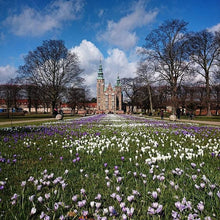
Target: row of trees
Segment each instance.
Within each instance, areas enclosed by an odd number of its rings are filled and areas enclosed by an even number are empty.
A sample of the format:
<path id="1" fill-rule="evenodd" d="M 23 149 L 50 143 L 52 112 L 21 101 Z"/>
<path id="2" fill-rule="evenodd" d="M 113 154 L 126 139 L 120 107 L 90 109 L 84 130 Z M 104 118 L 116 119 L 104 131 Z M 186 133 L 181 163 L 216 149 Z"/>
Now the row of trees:
<path id="1" fill-rule="evenodd" d="M 37 47 L 34 51 L 30 51 L 24 59 L 24 65 L 19 67 L 18 72 L 18 77 L 6 84 L 0 86 L 1 95 L 4 99 L 8 109 L 12 107 L 17 108 L 19 104 L 18 100 L 23 99 L 27 99 L 29 111 L 31 111 L 31 107 L 34 107 L 36 111 L 39 106 L 40 105 L 47 109 L 52 105 L 52 109 L 57 108 L 57 106 L 61 101 L 65 101 L 67 103 L 74 109 L 79 102 L 85 102 L 87 93 L 86 87 L 84 84 L 84 79 L 79 75 L 83 72 L 80 67 L 78 58 L 76 54 L 67 50 L 62 40 L 50 40 L 43 42 L 42 46 Z"/>
<path id="2" fill-rule="evenodd" d="M 142 90 L 144 86 L 146 90 L 142 102 L 146 101 L 147 96 L 151 113 L 155 107 L 155 96 L 153 99 L 153 88 L 161 88 L 166 87 L 166 94 L 170 96 L 170 101 L 172 105 L 172 110 L 174 114 L 182 101 L 181 94 L 186 88 L 195 87 L 198 82 L 204 83 L 205 89 L 203 96 L 208 115 L 211 115 L 211 97 L 211 91 L 219 90 L 220 78 L 220 32 L 212 33 L 206 30 L 200 32 L 192 33 L 187 32 L 187 22 L 180 20 L 170 20 L 165 22 L 156 29 L 150 32 L 145 39 L 146 43 L 139 51 L 141 58 L 137 70 L 138 78 L 125 78 L 121 81 L 126 95 L 130 98 L 130 102 L 133 103 L 137 99 L 136 94 Z"/>
<path id="3" fill-rule="evenodd" d="M 18 110 L 24 105 L 28 107 L 28 112 L 31 112 L 33 107 L 36 114 L 38 112 L 39 108 L 44 109 L 44 112 L 48 112 L 50 110 L 52 102 L 50 98 L 47 94 L 47 87 L 41 87 L 31 84 L 23 84 L 19 82 L 13 80 L 5 84 L 0 85 L 0 100 L 1 104 L 6 106 L 6 111 L 9 117 L 11 109 Z M 72 87 L 63 89 L 61 97 L 57 101 L 55 108 L 60 108 L 63 102 L 67 103 L 74 113 L 75 108 L 80 105 L 82 106 L 88 101 L 87 96 L 87 91 L 84 86 L 82 87 Z"/>
<path id="4" fill-rule="evenodd" d="M 146 84 L 140 77 L 133 78 L 123 78 L 121 81 L 123 86 L 123 90 L 127 99 L 127 103 L 130 107 L 130 111 L 134 113 L 134 106 L 142 110 L 142 112 L 148 112 L 149 114 L 153 112 L 153 110 L 158 111 L 162 109 L 166 109 L 167 107 L 173 105 L 170 93 L 170 89 L 168 85 L 162 85 L 164 84 L 158 85 L 152 85 Z M 177 92 L 177 102 L 173 104 L 175 104 L 176 108 L 181 108 L 185 110 L 189 113 L 193 112 L 199 109 L 199 114 L 202 115 L 202 113 L 207 112 L 206 87 L 204 83 L 200 82 L 195 84 L 185 83 L 180 87 L 178 87 Z M 210 90 L 211 98 L 211 109 L 216 111 L 214 114 L 218 114 L 218 110 L 220 109 L 220 84 L 211 86 L 211 92 Z"/>

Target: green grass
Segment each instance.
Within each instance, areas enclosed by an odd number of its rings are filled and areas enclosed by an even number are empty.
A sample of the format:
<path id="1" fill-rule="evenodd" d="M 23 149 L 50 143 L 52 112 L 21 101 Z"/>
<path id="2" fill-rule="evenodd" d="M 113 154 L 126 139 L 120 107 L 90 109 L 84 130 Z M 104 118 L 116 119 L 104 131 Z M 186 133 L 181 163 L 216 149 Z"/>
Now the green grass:
<path id="1" fill-rule="evenodd" d="M 19 116 L 14 116 L 10 118 L 8 118 L 4 116 L 0 116 L 0 128 L 9 127 L 14 127 L 23 126 L 34 125 L 38 126 L 46 122 L 51 122 L 55 120 L 51 114 L 29 114 L 31 115 Z M 64 118 L 65 119 L 72 119 L 80 117 L 81 116 L 73 115 L 74 116 L 69 115 L 65 115 Z M 5 123 L 1 125 L 1 122 Z M 44 119 L 41 121 L 39 120 Z M 34 121 L 35 122 L 32 122 L 30 121 Z M 21 122 L 24 121 L 24 123 Z M 46 120 L 47 119 L 49 120 Z M 38 120 L 40 121 L 37 121 Z"/>
<path id="2" fill-rule="evenodd" d="M 8 119 L 7 115 L 0 115 L 0 122 L 5 122 L 13 120 L 13 121 L 28 120 L 38 119 L 45 118 L 50 118 L 54 117 L 50 114 L 32 114 L 20 115 L 16 115 L 10 114 L 9 118 Z"/>

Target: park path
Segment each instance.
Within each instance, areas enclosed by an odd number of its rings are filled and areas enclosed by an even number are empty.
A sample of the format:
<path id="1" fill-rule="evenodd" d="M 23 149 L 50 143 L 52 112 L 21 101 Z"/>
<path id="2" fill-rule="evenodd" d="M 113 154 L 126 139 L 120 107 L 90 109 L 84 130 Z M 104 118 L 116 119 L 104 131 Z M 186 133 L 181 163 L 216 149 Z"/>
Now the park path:
<path id="1" fill-rule="evenodd" d="M 189 123 L 202 124 L 209 125 L 220 126 L 220 122 L 218 121 L 205 121 L 197 120 L 183 119 L 179 119 L 181 120 L 177 120 L 177 122 L 184 122 Z M 169 118 L 164 118 L 164 120 L 168 120 L 169 122 Z M 154 118 L 160 119 L 160 117 L 156 117 Z"/>
<path id="2" fill-rule="evenodd" d="M 17 124 L 33 122 L 46 121 L 54 121 L 57 119 L 53 118 L 47 118 L 43 119 L 38 119 L 28 120 L 20 121 L 16 121 L 8 122 L 10 121 L 4 122 L 0 122 L 0 125 L 5 125 L 12 126 Z M 177 120 L 177 122 L 183 122 L 192 123 L 208 125 L 220 126 L 220 122 L 214 121 L 203 121 L 195 120 L 179 119 L 181 120 Z M 164 120 L 169 120 L 169 118 L 164 118 Z M 160 119 L 159 117 L 155 117 L 156 119 Z"/>
<path id="3" fill-rule="evenodd" d="M 49 121 L 56 120 L 55 118 L 45 118 L 43 119 L 37 119 L 29 120 L 15 121 L 0 122 L 0 125 L 6 125 L 11 126 L 12 124 L 12 126 L 16 124 L 26 123 L 33 122 L 45 121 Z"/>

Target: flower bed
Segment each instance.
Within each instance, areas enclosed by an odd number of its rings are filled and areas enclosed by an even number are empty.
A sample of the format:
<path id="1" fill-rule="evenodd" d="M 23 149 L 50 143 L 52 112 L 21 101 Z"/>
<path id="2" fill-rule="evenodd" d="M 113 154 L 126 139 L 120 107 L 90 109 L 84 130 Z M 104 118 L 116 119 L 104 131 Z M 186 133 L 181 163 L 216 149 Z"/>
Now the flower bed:
<path id="1" fill-rule="evenodd" d="M 149 120 L 142 118 L 124 115 L 111 115 L 97 115 L 76 120 L 61 121 L 38 127 L 25 127 L 14 130 L 8 129 L 1 129 L 0 144 L 0 214 L 1 219 L 149 219 L 220 219 L 220 140 L 220 131 L 218 127 L 197 126 L 192 124 L 176 123 L 154 120 Z"/>

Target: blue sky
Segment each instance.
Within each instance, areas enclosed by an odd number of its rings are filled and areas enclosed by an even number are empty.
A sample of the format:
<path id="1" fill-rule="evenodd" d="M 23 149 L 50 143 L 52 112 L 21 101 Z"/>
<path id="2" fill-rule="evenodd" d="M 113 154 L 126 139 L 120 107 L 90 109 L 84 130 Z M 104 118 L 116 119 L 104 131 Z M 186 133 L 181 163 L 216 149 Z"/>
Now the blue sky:
<path id="1" fill-rule="evenodd" d="M 136 64 L 138 60 L 136 50 L 144 44 L 145 38 L 150 31 L 156 28 L 164 21 L 168 19 L 182 19 L 188 23 L 188 31 L 199 31 L 205 29 L 212 31 L 220 30 L 220 4 L 219 0 L 122 0 L 46 0 L 0 0 L 0 82 L 4 83 L 8 80 L 16 75 L 16 71 L 19 65 L 23 65 L 23 57 L 30 51 L 41 45 L 43 40 L 56 39 L 60 39 L 64 41 L 67 48 L 77 53 L 79 57 L 81 66 L 85 70 L 82 76 L 86 78 L 86 83 L 91 90 L 91 96 L 95 96 L 95 92 L 96 78 L 100 59 L 102 60 L 103 68 L 106 84 L 110 82 L 114 85 L 117 75 L 121 77 L 131 77 L 135 76 Z"/>

